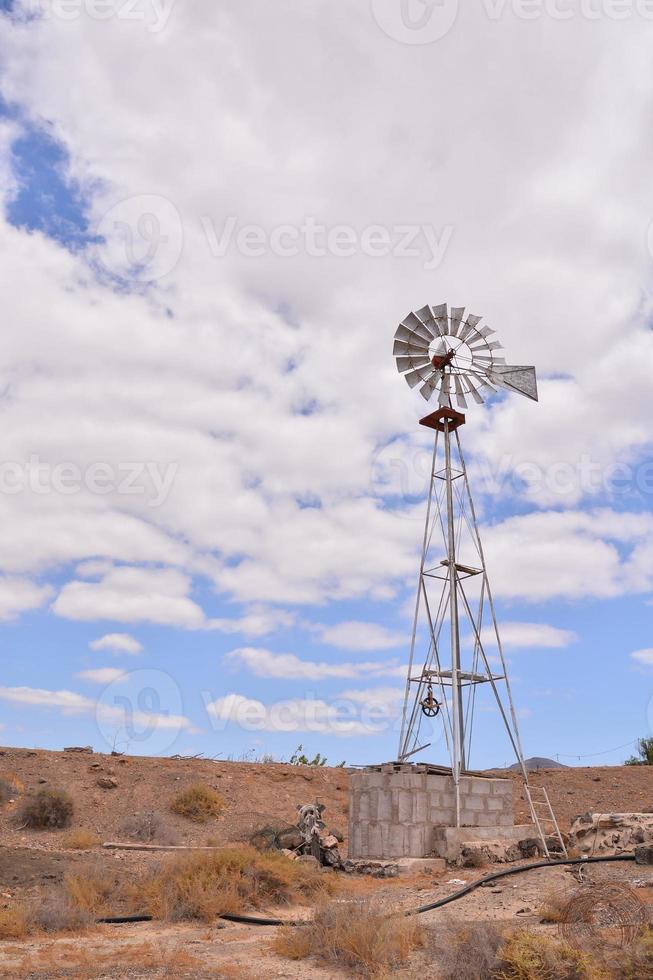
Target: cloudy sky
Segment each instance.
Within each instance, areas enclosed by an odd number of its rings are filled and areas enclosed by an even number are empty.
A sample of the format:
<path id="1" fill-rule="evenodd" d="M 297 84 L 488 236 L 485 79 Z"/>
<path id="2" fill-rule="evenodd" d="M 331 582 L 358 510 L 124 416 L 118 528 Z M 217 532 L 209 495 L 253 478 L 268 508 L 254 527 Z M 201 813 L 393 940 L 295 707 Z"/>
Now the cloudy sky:
<path id="1" fill-rule="evenodd" d="M 470 412 L 463 432 L 527 753 L 618 763 L 653 725 L 653 512 L 651 291 L 653 220 L 653 5 L 645 0 L 488 0 L 463 6 L 454 0 L 239 0 L 1 0 L 0 140 L 1 215 L 0 480 L 1 742 L 13 745 L 118 747 L 135 753 L 290 754 L 296 746 L 356 763 L 393 758 L 421 533 L 429 439 L 416 425 L 425 403 L 399 379 L 391 355 L 393 330 L 409 310 L 445 301 L 483 316 L 501 335 L 509 362 L 538 365 L 540 402 L 502 396 Z M 495 714 L 485 711 L 473 765 L 511 761 Z"/>

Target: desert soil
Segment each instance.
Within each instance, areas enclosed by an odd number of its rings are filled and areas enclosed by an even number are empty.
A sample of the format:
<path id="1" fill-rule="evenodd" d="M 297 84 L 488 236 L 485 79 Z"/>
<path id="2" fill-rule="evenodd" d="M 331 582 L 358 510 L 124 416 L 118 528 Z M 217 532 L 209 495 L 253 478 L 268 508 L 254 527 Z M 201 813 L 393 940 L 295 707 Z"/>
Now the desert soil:
<path id="1" fill-rule="evenodd" d="M 176 844 L 224 844 L 246 840 L 260 825 L 294 823 L 297 804 L 315 801 L 325 803 L 327 826 L 346 837 L 341 849 L 346 854 L 348 774 L 346 770 L 190 759 L 159 759 L 6 748 L 0 751 L 0 779 L 10 780 L 20 789 L 15 801 L 0 806 L 0 908 L 12 906 L 17 900 L 46 893 L 72 871 L 101 869 L 119 884 L 135 879 L 166 856 L 144 852 L 113 851 L 97 847 L 85 852 L 65 849 L 66 831 L 32 832 L 17 826 L 15 812 L 23 793 L 48 787 L 68 790 L 75 802 L 74 828 L 91 829 L 103 842 L 126 840 L 126 825 L 135 814 L 153 811 L 160 815 L 166 840 Z M 277 957 L 268 947 L 276 929 L 227 923 L 220 927 L 144 923 L 136 925 L 102 926 L 85 935 L 2 942 L 0 949 L 0 976 L 46 978 L 261 977 L 325 978 L 345 976 L 307 961 L 297 963 Z M 644 767 L 608 767 L 541 771 L 532 775 L 533 784 L 546 786 L 563 831 L 568 828 L 574 816 L 584 812 L 639 811 L 653 808 L 653 771 Z M 538 911 L 545 893 L 565 893 L 579 885 L 570 871 L 557 868 L 530 872 L 477 891 L 445 909 L 421 916 L 437 944 L 439 934 L 462 921 L 491 921 L 543 928 Z M 450 870 L 389 880 L 347 876 L 341 896 L 371 896 L 390 910 L 426 904 L 460 888 L 458 881 L 470 881 L 485 874 L 487 869 Z M 224 815 L 208 824 L 198 826 L 168 811 L 171 797 L 197 782 L 216 789 L 227 802 Z M 633 884 L 644 901 L 653 906 L 653 869 L 618 863 L 584 869 L 585 877 L 596 881 L 611 877 Z M 429 950 L 416 955 L 399 977 L 438 977 Z M 516 821 L 528 822 L 518 777 L 514 781 Z M 266 909 L 275 915 L 309 917 L 311 909 Z M 97 779 L 109 776 L 118 783 L 114 789 L 100 789 Z"/>

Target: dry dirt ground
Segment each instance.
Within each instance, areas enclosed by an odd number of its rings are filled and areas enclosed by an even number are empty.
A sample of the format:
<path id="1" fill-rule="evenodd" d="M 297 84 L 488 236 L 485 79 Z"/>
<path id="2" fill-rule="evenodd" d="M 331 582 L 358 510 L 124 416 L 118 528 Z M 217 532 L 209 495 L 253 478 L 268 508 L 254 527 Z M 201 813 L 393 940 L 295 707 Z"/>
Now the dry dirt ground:
<path id="1" fill-rule="evenodd" d="M 11 781 L 20 789 L 15 801 L 0 806 L 0 909 L 22 899 L 47 893 L 69 872 L 98 869 L 119 884 L 136 879 L 165 856 L 143 852 L 111 851 L 97 847 L 85 852 L 63 848 L 67 831 L 28 831 L 17 826 L 15 812 L 23 793 L 46 787 L 66 789 L 76 802 L 73 827 L 91 830 L 103 841 L 126 840 L 125 827 L 134 814 L 155 810 L 164 820 L 164 836 L 176 844 L 222 844 L 244 840 L 260 825 L 278 820 L 294 824 L 296 805 L 317 800 L 326 804 L 327 827 L 346 836 L 348 777 L 346 770 L 185 759 L 160 759 L 9 749 L 0 750 L 0 779 Z M 227 923 L 220 927 L 144 923 L 136 925 L 104 926 L 74 937 L 6 941 L 0 945 L 0 976 L 45 978 L 264 977 L 321 978 L 345 976 L 307 961 L 296 963 L 279 957 L 268 948 L 276 929 Z M 463 921 L 492 921 L 556 930 L 540 924 L 539 910 L 545 893 L 565 893 L 578 885 L 573 875 L 563 868 L 529 872 L 477 891 L 445 909 L 422 915 L 423 924 L 432 931 L 434 946 L 414 956 L 406 970 L 393 972 L 399 977 L 437 977 L 436 956 L 439 932 Z M 533 784 L 545 784 L 564 831 L 575 815 L 588 811 L 635 811 L 653 808 L 653 771 L 642 766 L 542 771 L 533 775 Z M 455 880 L 471 881 L 488 870 L 449 870 L 442 873 L 387 880 L 345 877 L 340 897 L 370 896 L 389 909 L 407 908 L 437 900 L 461 887 Z M 183 789 L 200 782 L 216 789 L 227 803 L 223 816 L 203 826 L 168 812 L 169 801 Z M 653 870 L 625 863 L 585 868 L 585 876 L 596 881 L 611 878 L 632 883 L 644 901 L 653 906 Z M 519 781 L 515 777 L 515 811 L 518 822 L 526 819 Z M 266 909 L 275 915 L 309 917 L 311 909 Z M 110 775 L 118 783 L 114 789 L 100 789 L 97 780 Z"/>

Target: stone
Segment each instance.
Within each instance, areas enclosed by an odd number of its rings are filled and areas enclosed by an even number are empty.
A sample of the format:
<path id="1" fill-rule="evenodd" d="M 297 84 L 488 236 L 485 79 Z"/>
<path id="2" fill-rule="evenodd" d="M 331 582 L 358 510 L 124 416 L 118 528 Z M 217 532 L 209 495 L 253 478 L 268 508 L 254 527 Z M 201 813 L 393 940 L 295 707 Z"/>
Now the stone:
<path id="1" fill-rule="evenodd" d="M 624 853 L 635 852 L 636 846 L 653 845 L 653 814 L 632 813 L 585 814 L 573 821 L 569 834 L 569 845 L 581 855 L 609 856 Z"/>
<path id="2" fill-rule="evenodd" d="M 642 865 L 653 865 L 653 846 L 649 845 L 640 845 L 635 848 L 635 859 L 637 864 Z"/>
<path id="3" fill-rule="evenodd" d="M 118 784 L 117 780 L 113 777 L 105 776 L 106 777 L 101 777 L 97 780 L 96 785 L 102 789 L 109 790 L 117 788 Z"/>
<path id="4" fill-rule="evenodd" d="M 323 837 L 320 837 L 320 843 L 323 849 L 332 849 L 337 848 L 338 844 L 338 839 L 333 835 L 327 835 Z"/>
<path id="5" fill-rule="evenodd" d="M 81 753 L 92 754 L 93 750 L 92 746 L 86 746 L 82 747 L 76 746 L 70 747 L 65 747 L 63 751 L 70 753 Z"/>
<path id="6" fill-rule="evenodd" d="M 292 860 L 296 860 L 297 856 L 294 851 L 286 848 L 282 848 L 281 853 L 289 859 Z"/>

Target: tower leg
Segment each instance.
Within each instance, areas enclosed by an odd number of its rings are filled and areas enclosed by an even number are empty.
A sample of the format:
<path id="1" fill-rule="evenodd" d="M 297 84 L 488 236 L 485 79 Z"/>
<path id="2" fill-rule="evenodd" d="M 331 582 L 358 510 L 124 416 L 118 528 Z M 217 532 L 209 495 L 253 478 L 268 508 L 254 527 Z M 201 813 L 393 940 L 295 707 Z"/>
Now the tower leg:
<path id="1" fill-rule="evenodd" d="M 449 598 L 452 674 L 453 756 L 453 775 L 456 786 L 457 816 L 459 823 L 458 788 L 461 770 L 465 770 L 465 738 L 463 704 L 460 670 L 460 646 L 458 604 L 458 586 L 456 562 L 456 535 L 454 519 L 453 488 L 453 478 L 451 458 L 451 435 L 449 422 L 445 420 L 444 427 L 446 498 L 449 584 Z"/>

